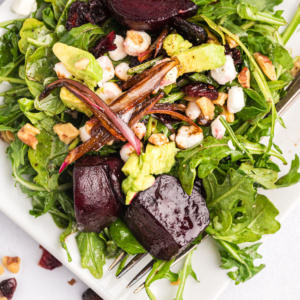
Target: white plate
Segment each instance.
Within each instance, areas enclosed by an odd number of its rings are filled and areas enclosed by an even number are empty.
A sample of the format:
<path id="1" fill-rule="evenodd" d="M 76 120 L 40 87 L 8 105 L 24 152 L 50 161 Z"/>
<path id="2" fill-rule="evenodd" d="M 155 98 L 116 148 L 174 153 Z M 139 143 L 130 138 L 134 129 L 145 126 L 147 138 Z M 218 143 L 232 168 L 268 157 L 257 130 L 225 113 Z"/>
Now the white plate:
<path id="1" fill-rule="evenodd" d="M 36 219 L 30 216 L 28 212 L 31 208 L 31 201 L 20 191 L 19 187 L 15 188 L 15 183 L 11 175 L 12 171 L 10 161 L 6 159 L 5 148 L 5 143 L 0 143 L 0 188 L 1 192 L 0 201 L 0 209 L 33 238 L 47 249 L 84 282 L 106 300 L 144 300 L 148 299 L 144 291 L 134 296 L 132 288 L 128 290 L 124 288 L 135 274 L 146 263 L 141 263 L 120 280 L 115 279 L 114 272 L 105 272 L 112 261 L 107 261 L 104 272 L 104 277 L 100 280 L 95 279 L 88 270 L 81 268 L 79 255 L 74 234 L 66 240 L 73 259 L 72 263 L 68 263 L 65 251 L 61 247 L 59 241 L 60 230 L 54 224 L 51 217 L 46 215 Z M 192 279 L 188 279 L 183 299 L 195 300 L 200 298 L 205 300 L 216 299 L 222 292 L 227 285 L 229 281 L 225 271 L 219 268 L 220 258 L 215 243 L 210 240 L 206 240 L 198 248 L 193 257 L 193 266 L 201 283 L 195 283 Z M 300 147 L 300 124 L 299 117 L 300 101 L 283 117 L 288 129 L 286 130 L 277 125 L 276 134 L 276 142 L 282 149 L 287 160 L 291 161 L 295 153 L 299 153 Z M 283 219 L 299 200 L 300 184 L 288 189 L 288 198 L 286 189 L 271 191 L 265 193 L 275 204 L 280 211 L 279 222 Z M 153 284 L 152 290 L 159 300 L 168 300 L 173 299 L 176 293 L 176 288 L 172 287 L 165 279 Z M 0 22 L 18 17 L 10 11 L 11 0 L 6 0 L 0 7 Z M 286 10 L 284 15 L 289 21 L 300 3 L 295 0 L 286 0 L 281 7 Z M 293 56 L 300 55 L 300 35 L 298 32 L 287 46 L 293 48 Z M 282 171 L 286 172 L 289 168 L 282 165 Z M 8 86 L 2 85 L 0 89 L 4 90 Z"/>

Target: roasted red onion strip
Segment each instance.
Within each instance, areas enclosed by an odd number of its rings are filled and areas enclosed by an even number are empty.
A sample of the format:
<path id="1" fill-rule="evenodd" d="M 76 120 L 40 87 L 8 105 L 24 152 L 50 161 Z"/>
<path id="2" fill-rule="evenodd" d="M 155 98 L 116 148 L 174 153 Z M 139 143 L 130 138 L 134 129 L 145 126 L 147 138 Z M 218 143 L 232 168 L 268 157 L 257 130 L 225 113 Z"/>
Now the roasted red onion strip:
<path id="1" fill-rule="evenodd" d="M 136 136 L 133 132 L 124 121 L 117 116 L 105 102 L 101 100 L 101 98 L 92 91 L 82 84 L 78 82 L 71 80 L 66 79 L 61 79 L 55 82 L 54 82 L 46 88 L 45 93 L 41 93 L 40 99 L 43 99 L 44 94 L 47 94 L 50 90 L 54 88 L 58 85 L 63 84 L 66 88 L 87 105 L 94 114 L 105 128 L 109 132 L 116 137 L 122 140 L 127 140 L 134 148 L 139 156 L 141 152 L 140 142 Z M 94 100 L 94 102 L 90 100 L 90 98 Z M 121 134 L 116 131 L 119 130 Z"/>
<path id="2" fill-rule="evenodd" d="M 173 116 L 173 117 L 185 122 L 192 126 L 194 126 L 200 129 L 197 125 L 197 124 L 192 121 L 192 120 L 185 116 L 177 112 L 171 110 L 161 109 L 156 109 L 155 107 L 149 111 L 148 112 L 147 114 L 165 114 Z"/>
<path id="3" fill-rule="evenodd" d="M 158 65 L 151 68 L 147 74 L 147 76 L 123 94 L 111 104 L 111 107 L 115 112 L 123 114 L 135 107 L 140 103 L 156 89 L 158 88 L 162 80 L 167 73 L 173 68 L 179 64 L 178 58 L 174 58 L 169 61 L 163 62 Z"/>

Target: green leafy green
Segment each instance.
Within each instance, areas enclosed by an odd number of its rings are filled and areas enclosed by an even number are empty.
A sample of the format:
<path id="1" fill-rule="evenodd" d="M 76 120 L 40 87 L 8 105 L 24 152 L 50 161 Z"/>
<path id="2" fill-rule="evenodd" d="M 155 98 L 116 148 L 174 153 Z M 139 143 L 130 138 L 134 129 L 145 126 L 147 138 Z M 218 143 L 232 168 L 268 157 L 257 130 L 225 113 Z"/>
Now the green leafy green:
<path id="1" fill-rule="evenodd" d="M 56 22 L 52 8 L 49 5 L 48 7 L 44 9 L 42 15 L 43 13 L 43 20 L 46 25 L 51 29 L 54 30 L 56 27 Z"/>
<path id="2" fill-rule="evenodd" d="M 141 253 L 146 253 L 146 251 L 142 246 L 136 239 L 125 224 L 125 223 L 119 219 L 109 226 L 109 231 L 112 238 L 118 246 L 126 252 L 131 255 L 135 255 Z"/>
<path id="3" fill-rule="evenodd" d="M 178 274 L 176 274 L 170 271 L 170 268 L 174 260 L 168 261 L 156 260 L 150 273 L 147 278 L 145 282 L 145 287 L 147 294 L 151 300 L 156 300 L 155 296 L 150 289 L 150 285 L 157 280 L 159 280 L 165 278 L 171 281 L 172 282 L 176 282 L 178 279 Z"/>
<path id="4" fill-rule="evenodd" d="M 57 19 L 55 20 L 59 20 L 59 19 L 61 16 L 65 8 L 67 1 L 68 0 L 45 0 L 46 2 L 50 2 L 52 4 L 55 18 Z"/>
<path id="5" fill-rule="evenodd" d="M 105 242 L 101 239 L 97 233 L 79 233 L 76 238 L 77 244 L 80 252 L 81 258 L 81 263 L 83 268 L 89 269 L 93 276 L 98 279 L 102 278 L 103 274 L 103 267 L 106 262 L 105 257 L 105 253 L 106 247 Z"/>
<path id="6" fill-rule="evenodd" d="M 198 280 L 196 274 L 193 270 L 192 267 L 192 256 L 194 251 L 191 251 L 187 256 L 184 264 L 183 269 L 180 270 L 179 275 L 179 279 L 180 281 L 176 296 L 175 300 L 183 300 L 183 294 L 186 281 L 189 276 L 192 276 L 197 282 Z"/>
<path id="7" fill-rule="evenodd" d="M 277 188 L 279 188 L 288 187 L 298 183 L 300 179 L 300 173 L 296 172 L 299 170 L 300 166 L 299 156 L 297 155 L 295 155 L 295 159 L 292 161 L 291 166 L 289 173 L 279 179 L 276 183 Z"/>
<path id="8" fill-rule="evenodd" d="M 37 110 L 44 111 L 46 115 L 51 116 L 57 115 L 61 113 L 65 110 L 65 106 L 61 100 L 59 96 L 56 96 L 52 94 L 50 94 L 50 95 L 43 99 L 44 100 L 39 100 L 37 96 L 35 100 L 34 101 L 34 106 Z"/>

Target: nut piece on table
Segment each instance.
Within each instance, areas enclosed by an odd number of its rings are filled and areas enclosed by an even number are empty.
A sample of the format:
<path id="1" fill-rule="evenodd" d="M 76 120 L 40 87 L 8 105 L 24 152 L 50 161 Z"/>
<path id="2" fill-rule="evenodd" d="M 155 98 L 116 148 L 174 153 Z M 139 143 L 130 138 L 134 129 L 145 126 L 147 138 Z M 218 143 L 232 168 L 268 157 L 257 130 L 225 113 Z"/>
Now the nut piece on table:
<path id="1" fill-rule="evenodd" d="M 53 128 L 54 132 L 58 135 L 59 139 L 67 145 L 69 145 L 79 134 L 79 130 L 76 128 L 70 123 L 65 124 L 59 123 L 60 124 L 56 124 Z"/>
<path id="2" fill-rule="evenodd" d="M 220 93 L 219 92 L 218 97 L 216 100 L 212 100 L 212 103 L 215 104 L 213 105 L 224 106 L 226 99 L 227 101 L 228 95 L 229 94 L 224 93 Z"/>
<path id="3" fill-rule="evenodd" d="M 238 76 L 238 81 L 241 85 L 243 88 L 248 89 L 250 88 L 250 72 L 248 68 L 249 67 L 244 67 L 241 71 Z"/>
<path id="4" fill-rule="evenodd" d="M 4 274 L 4 270 L 5 271 L 3 266 L 1 264 L 0 267 L 0 276 Z"/>
<path id="5" fill-rule="evenodd" d="M 277 80 L 275 66 L 273 65 L 271 60 L 267 57 L 257 52 L 253 54 L 253 55 L 255 59 L 264 73 L 271 81 L 275 81 Z"/>
<path id="6" fill-rule="evenodd" d="M 6 256 L 2 258 L 2 262 L 4 266 L 5 267 L 11 272 L 16 274 L 17 273 L 19 272 L 20 266 L 20 258 L 18 257 L 12 257 Z"/>
<path id="7" fill-rule="evenodd" d="M 18 137 L 21 141 L 29 146 L 35 150 L 38 143 L 38 141 L 36 137 L 36 135 L 40 134 L 40 130 L 31 125 L 32 124 L 27 123 L 21 128 L 17 134 Z"/>
<path id="8" fill-rule="evenodd" d="M 298 59 L 294 62 L 294 66 L 292 70 L 291 71 L 292 76 L 294 77 L 299 73 L 300 69 L 300 57 L 298 57 Z"/>
<path id="9" fill-rule="evenodd" d="M 11 143 L 15 140 L 15 136 L 14 133 L 8 130 L 6 131 L 1 131 L 0 134 L 0 140 L 2 140 L 7 143 Z"/>
<path id="10" fill-rule="evenodd" d="M 167 136 L 161 133 L 157 133 L 159 134 L 153 134 L 148 138 L 149 142 L 157 146 L 161 146 L 166 144 L 170 141 L 169 140 Z"/>
<path id="11" fill-rule="evenodd" d="M 234 39 L 226 34 L 225 36 L 225 40 L 226 40 L 228 44 L 231 49 L 238 47 L 239 45 Z M 236 34 L 235 37 L 236 39 L 240 39 L 239 38 Z"/>
<path id="12" fill-rule="evenodd" d="M 226 106 L 224 106 L 222 107 L 223 111 L 221 114 L 222 115 L 224 115 L 227 122 L 230 123 L 234 122 L 235 118 L 234 114 L 229 112 Z"/>
<path id="13" fill-rule="evenodd" d="M 201 97 L 201 98 L 196 101 L 196 102 L 200 109 L 205 119 L 209 120 L 213 120 L 214 116 L 214 113 L 215 107 L 211 100 L 205 97 Z"/>

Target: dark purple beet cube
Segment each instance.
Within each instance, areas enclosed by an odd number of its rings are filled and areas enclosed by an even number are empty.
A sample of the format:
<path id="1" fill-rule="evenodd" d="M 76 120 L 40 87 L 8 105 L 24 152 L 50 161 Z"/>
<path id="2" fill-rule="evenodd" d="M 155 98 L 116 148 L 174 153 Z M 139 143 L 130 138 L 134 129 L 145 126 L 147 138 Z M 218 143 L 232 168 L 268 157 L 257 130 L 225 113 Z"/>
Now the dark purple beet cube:
<path id="1" fill-rule="evenodd" d="M 167 175 L 162 175 L 156 178 L 155 185 L 144 191 L 138 193 L 125 213 L 125 221 L 136 238 L 149 253 L 159 259 L 166 260 L 170 260 L 181 252 L 187 246 L 202 233 L 209 224 L 209 212 L 205 200 L 200 193 L 200 189 L 196 186 L 193 190 L 191 196 L 186 194 L 177 178 Z"/>
<path id="2" fill-rule="evenodd" d="M 121 170 L 124 164 L 121 159 L 114 157 L 86 156 L 76 162 L 73 173 L 74 183 L 74 200 L 76 219 L 79 231 L 88 232 L 99 232 L 115 221 L 121 215 L 123 208 L 124 196 L 121 189 L 121 184 L 124 178 L 124 174 Z"/>
<path id="3" fill-rule="evenodd" d="M 106 3 L 113 17 L 123 25 L 135 30 L 155 31 L 159 30 L 161 31 L 164 26 L 171 23 L 172 17 L 178 16 L 182 18 L 186 18 L 192 16 L 197 13 L 197 7 L 195 3 L 190 0 L 115 0 L 105 0 Z"/>

